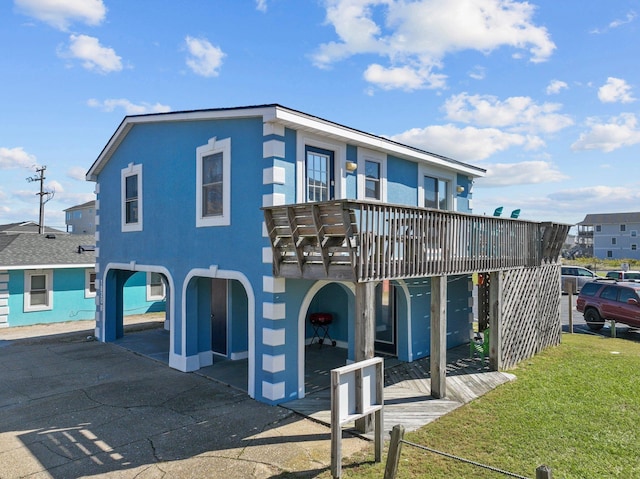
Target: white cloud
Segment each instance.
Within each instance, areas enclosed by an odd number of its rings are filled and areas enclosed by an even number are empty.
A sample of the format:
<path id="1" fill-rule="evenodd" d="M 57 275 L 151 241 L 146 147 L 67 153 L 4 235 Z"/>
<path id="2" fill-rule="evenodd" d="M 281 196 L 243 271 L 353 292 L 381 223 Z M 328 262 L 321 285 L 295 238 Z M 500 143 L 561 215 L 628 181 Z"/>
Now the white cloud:
<path id="1" fill-rule="evenodd" d="M 486 75 L 486 71 L 484 67 L 479 66 L 475 66 L 469 73 L 470 78 L 477 80 L 482 80 L 484 79 Z"/>
<path id="2" fill-rule="evenodd" d="M 444 86 L 444 77 L 440 75 L 435 76 L 439 83 L 433 83 L 434 76 L 433 69 L 442 68 L 442 61 L 448 54 L 465 50 L 474 50 L 487 53 L 504 46 L 520 50 L 529 50 L 531 62 L 539 62 L 547 60 L 555 48 L 546 29 L 535 25 L 532 21 L 534 8 L 530 3 L 511 0 L 418 0 L 409 2 L 404 0 L 324 0 L 326 8 L 326 22 L 334 27 L 339 40 L 320 45 L 313 57 L 316 66 L 325 67 L 353 55 L 372 54 L 389 59 L 389 66 L 371 65 L 367 70 L 370 78 L 376 79 L 383 74 L 405 72 L 407 68 L 420 74 L 410 79 L 411 89 L 415 89 L 414 80 L 421 79 L 425 85 L 434 88 Z M 396 80 L 379 82 L 386 88 L 396 87 L 407 89 L 407 82 Z"/>
<path id="3" fill-rule="evenodd" d="M 635 201 L 640 200 L 640 191 L 636 188 L 632 188 L 620 186 L 591 186 L 587 187 L 579 188 L 569 190 L 565 190 L 550 194 L 549 197 L 555 200 L 562 201 L 585 203 L 586 202 L 599 204 L 601 207 L 603 204 L 608 205 L 614 202 L 619 202 L 628 203 L 630 201 Z"/>
<path id="4" fill-rule="evenodd" d="M 607 27 L 602 29 L 600 28 L 595 28 L 590 31 L 590 33 L 595 34 L 599 34 L 606 33 L 608 30 L 617 28 L 629 23 L 633 22 L 637 17 L 637 12 L 631 11 L 626 14 L 625 19 L 616 19 L 610 22 Z"/>
<path id="5" fill-rule="evenodd" d="M 85 180 L 86 174 L 87 169 L 82 167 L 76 166 L 75 166 L 68 169 L 66 174 L 69 177 L 76 180 L 83 181 Z"/>
<path id="6" fill-rule="evenodd" d="M 377 64 L 373 64 L 368 67 L 364 73 L 365 80 L 385 90 L 398 89 L 403 89 L 407 91 L 424 88 L 426 83 L 429 88 L 441 88 L 445 86 L 445 82 L 446 76 L 435 74 L 427 69 L 421 69 L 417 70 L 409 66 L 386 68 Z"/>
<path id="7" fill-rule="evenodd" d="M 485 176 L 474 181 L 480 187 L 501 187 L 517 185 L 528 185 L 562 181 L 568 178 L 555 165 L 550 162 L 544 161 L 527 161 L 518 163 L 498 163 L 490 165 L 485 165 L 487 172 Z"/>
<path id="8" fill-rule="evenodd" d="M 592 118 L 587 120 L 587 125 L 590 129 L 586 132 L 581 134 L 578 140 L 571 145 L 572 150 L 600 150 L 607 153 L 623 147 L 630 146 L 640 143 L 640 130 L 636 116 L 631 113 L 624 113 L 616 117 L 612 117 L 607 123 L 602 123 L 597 120 Z"/>
<path id="9" fill-rule="evenodd" d="M 102 46 L 97 38 L 85 35 L 70 35 L 70 43 L 68 51 L 61 52 L 60 56 L 65 57 L 69 57 L 81 60 L 84 68 L 88 70 L 104 74 L 122 70 L 122 66 L 121 57 L 117 55 L 112 48 Z"/>
<path id="10" fill-rule="evenodd" d="M 24 151 L 23 147 L 8 148 L 4 147 L 0 147 L 0 169 L 30 168 L 36 164 L 36 158 L 35 156 Z"/>
<path id="11" fill-rule="evenodd" d="M 187 58 L 186 63 L 193 72 L 199 75 L 207 77 L 213 77 L 218 76 L 222 61 L 226 54 L 218 47 L 212 45 L 207 39 L 198 39 L 188 36 L 185 39 L 190 57 Z"/>
<path id="12" fill-rule="evenodd" d="M 15 0 L 15 4 L 19 11 L 44 22 L 60 30 L 66 31 L 73 21 L 78 21 L 91 26 L 99 25 L 104 20 L 106 13 L 106 8 L 101 0 Z"/>
<path id="13" fill-rule="evenodd" d="M 612 103 L 616 102 L 625 103 L 630 103 L 635 101 L 631 93 L 631 87 L 627 84 L 625 80 L 613 77 L 608 77 L 606 84 L 600 87 L 598 91 L 598 98 L 605 103 Z"/>
<path id="14" fill-rule="evenodd" d="M 150 113 L 161 113 L 170 111 L 172 107 L 159 103 L 151 104 L 144 102 L 137 104 L 133 103 L 127 99 L 108 99 L 101 101 L 94 99 L 87 100 L 88 107 L 98 108 L 106 112 L 111 112 L 118 108 L 122 108 L 127 115 L 136 115 Z"/>
<path id="15" fill-rule="evenodd" d="M 459 128 L 451 124 L 444 125 L 430 126 L 421 129 L 415 128 L 391 137 L 395 141 L 433 152 L 446 152 L 446 156 L 462 161 L 477 161 L 485 159 L 496 153 L 503 151 L 515 146 L 521 146 L 533 148 L 541 145 L 537 142 L 523 135 L 504 132 L 498 129 L 492 128 L 479 129 L 474 127 Z"/>
<path id="16" fill-rule="evenodd" d="M 262 12 L 266 12 L 267 10 L 267 0 L 256 0 L 256 9 Z"/>
<path id="17" fill-rule="evenodd" d="M 573 124 L 573 120 L 567 115 L 557 113 L 561 108 L 561 104 L 553 103 L 536 104 L 530 97 L 510 97 L 503 101 L 489 95 L 470 95 L 465 92 L 451 97 L 445 103 L 444 107 L 448 119 L 465 123 L 473 123 L 480 126 L 508 128 L 512 131 L 517 131 L 553 133 Z"/>
<path id="18" fill-rule="evenodd" d="M 558 80 L 552 80 L 547 87 L 546 90 L 547 95 L 558 94 L 561 90 L 566 89 L 568 88 L 568 84 L 566 82 Z"/>

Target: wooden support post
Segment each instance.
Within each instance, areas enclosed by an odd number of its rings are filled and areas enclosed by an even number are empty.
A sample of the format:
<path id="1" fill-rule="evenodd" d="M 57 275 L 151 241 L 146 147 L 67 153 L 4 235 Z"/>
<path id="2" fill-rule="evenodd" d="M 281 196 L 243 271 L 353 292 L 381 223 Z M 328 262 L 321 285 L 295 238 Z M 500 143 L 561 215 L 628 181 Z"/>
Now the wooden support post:
<path id="1" fill-rule="evenodd" d="M 356 291 L 356 303 L 355 308 L 356 312 L 355 329 L 355 362 L 373 358 L 374 354 L 375 328 L 375 282 L 365 282 L 363 283 L 356 283 L 355 287 Z M 374 425 L 371 415 L 356 420 L 355 428 L 360 432 L 363 433 L 372 431 Z"/>
<path id="2" fill-rule="evenodd" d="M 431 338 L 430 342 L 431 346 L 430 358 L 431 390 L 432 396 L 439 399 L 446 397 L 446 339 L 447 291 L 447 276 L 431 277 Z"/>
<path id="3" fill-rule="evenodd" d="M 574 330 L 573 325 L 573 291 L 570 290 L 568 294 L 568 310 L 569 330 L 569 334 L 573 334 Z"/>
<path id="4" fill-rule="evenodd" d="M 616 338 L 616 324 L 615 320 L 610 320 L 610 332 L 611 338 Z"/>
<path id="5" fill-rule="evenodd" d="M 489 358 L 490 368 L 495 371 L 499 371 L 502 368 L 501 339 L 502 334 L 501 329 L 502 321 L 501 317 L 502 309 L 502 271 L 490 272 L 489 291 L 489 326 L 490 330 L 489 339 Z"/>
<path id="6" fill-rule="evenodd" d="M 397 474 L 401 450 L 402 448 L 402 441 L 405 430 L 403 425 L 395 425 L 391 432 L 391 436 L 384 476 L 384 479 L 395 479 Z"/>
<path id="7" fill-rule="evenodd" d="M 552 472 L 551 468 L 545 465 L 540 465 L 536 470 L 536 479 L 552 479 Z"/>

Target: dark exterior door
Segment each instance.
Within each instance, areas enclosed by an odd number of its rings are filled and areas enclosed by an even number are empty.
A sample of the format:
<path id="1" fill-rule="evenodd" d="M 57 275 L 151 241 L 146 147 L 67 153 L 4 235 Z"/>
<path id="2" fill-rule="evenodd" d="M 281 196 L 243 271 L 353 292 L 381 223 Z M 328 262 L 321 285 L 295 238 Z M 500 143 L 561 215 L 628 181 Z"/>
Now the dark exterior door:
<path id="1" fill-rule="evenodd" d="M 226 279 L 219 279 L 215 278 L 211 280 L 211 308 L 212 342 L 212 352 L 227 356 L 227 311 L 228 283 Z"/>
<path id="2" fill-rule="evenodd" d="M 386 280 L 378 284 L 376 288 L 375 300 L 376 304 L 375 312 L 376 316 L 376 327 L 374 348 L 376 352 L 396 356 L 397 354 L 397 318 L 396 299 L 397 295 L 396 288 L 392 285 L 390 281 Z"/>

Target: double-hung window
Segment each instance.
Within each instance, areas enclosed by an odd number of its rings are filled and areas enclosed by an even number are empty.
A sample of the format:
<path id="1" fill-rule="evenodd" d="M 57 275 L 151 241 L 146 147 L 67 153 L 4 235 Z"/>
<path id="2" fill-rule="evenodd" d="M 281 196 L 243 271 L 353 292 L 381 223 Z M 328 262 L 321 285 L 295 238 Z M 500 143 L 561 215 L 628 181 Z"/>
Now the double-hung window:
<path id="1" fill-rule="evenodd" d="M 33 270 L 31 271 L 25 271 L 24 302 L 24 311 L 28 312 L 49 310 L 53 309 L 53 270 Z"/>
<path id="2" fill-rule="evenodd" d="M 123 232 L 132 231 L 142 231 L 142 221 L 143 217 L 142 200 L 142 165 L 129 164 L 129 166 L 121 171 L 121 228 Z"/>
<path id="3" fill-rule="evenodd" d="M 87 269 L 85 272 L 85 298 L 90 298 L 96 296 L 96 279 L 97 275 L 96 274 L 95 269 Z"/>
<path id="4" fill-rule="evenodd" d="M 381 166 L 379 162 L 370 160 L 365 160 L 365 198 L 370 199 L 381 200 Z"/>
<path id="5" fill-rule="evenodd" d="M 165 288 L 164 283 L 162 278 L 162 274 L 154 272 L 147 272 L 147 292 L 146 297 L 147 301 L 159 301 L 164 299 L 165 295 Z"/>
<path id="6" fill-rule="evenodd" d="M 207 144 L 197 148 L 196 155 L 196 175 L 197 179 L 196 190 L 196 227 L 217 226 L 230 225 L 230 166 L 231 138 L 220 140 L 212 137 Z"/>

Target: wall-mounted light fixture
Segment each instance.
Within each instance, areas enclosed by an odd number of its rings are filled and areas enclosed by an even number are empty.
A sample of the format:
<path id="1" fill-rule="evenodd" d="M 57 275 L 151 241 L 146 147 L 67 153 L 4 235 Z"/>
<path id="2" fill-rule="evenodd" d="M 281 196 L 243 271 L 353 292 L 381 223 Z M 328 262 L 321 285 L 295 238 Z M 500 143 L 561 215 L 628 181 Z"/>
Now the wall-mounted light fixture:
<path id="1" fill-rule="evenodd" d="M 346 165 L 346 170 L 351 173 L 352 172 L 354 172 L 357 168 L 357 163 L 351 161 L 347 161 L 345 167 Z"/>
<path id="2" fill-rule="evenodd" d="M 465 190 L 465 187 L 461 185 L 458 185 L 456 189 L 456 190 L 458 194 L 462 194 Z"/>

